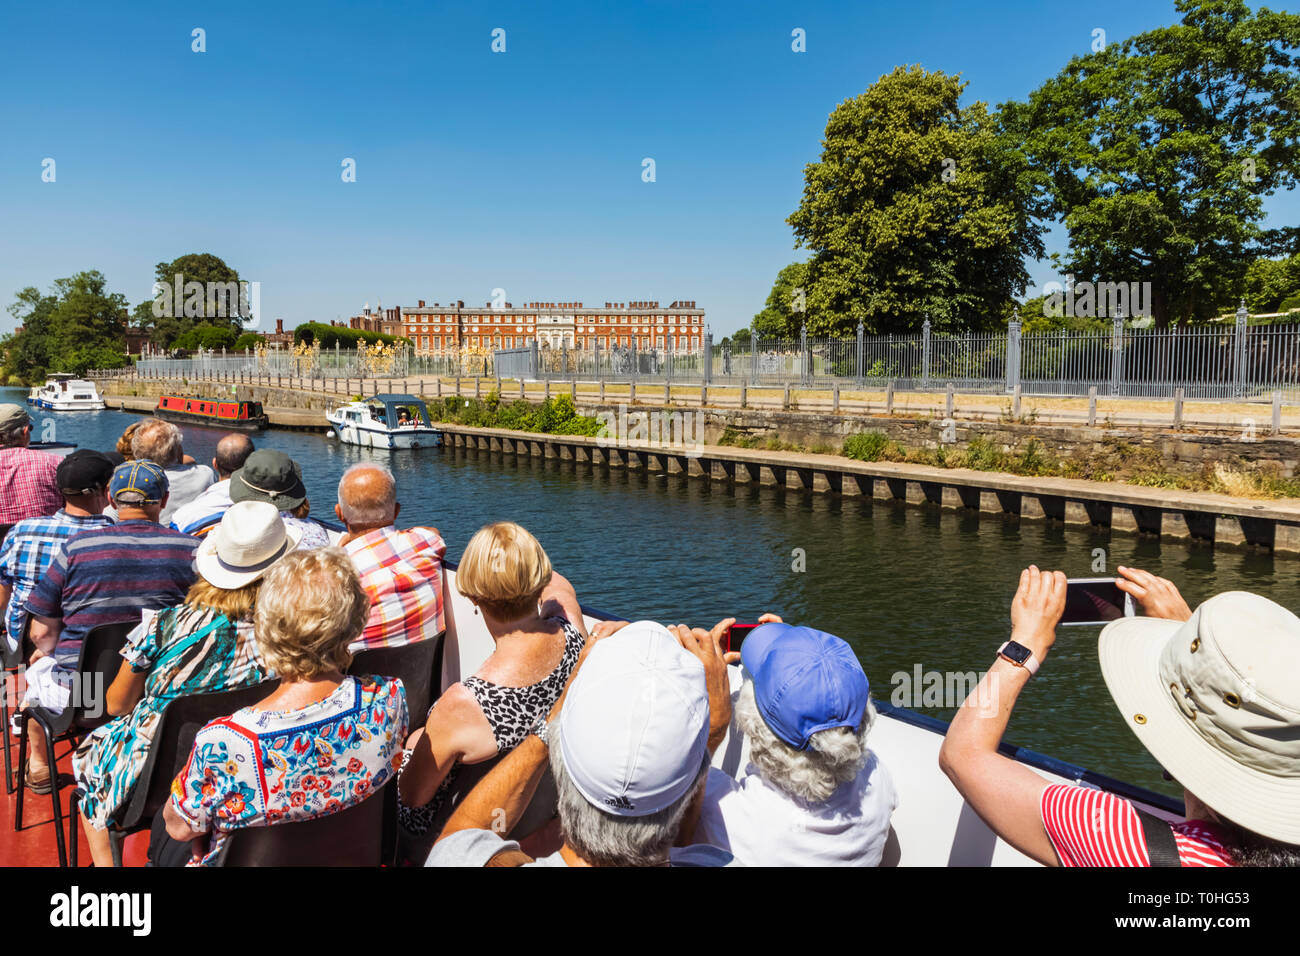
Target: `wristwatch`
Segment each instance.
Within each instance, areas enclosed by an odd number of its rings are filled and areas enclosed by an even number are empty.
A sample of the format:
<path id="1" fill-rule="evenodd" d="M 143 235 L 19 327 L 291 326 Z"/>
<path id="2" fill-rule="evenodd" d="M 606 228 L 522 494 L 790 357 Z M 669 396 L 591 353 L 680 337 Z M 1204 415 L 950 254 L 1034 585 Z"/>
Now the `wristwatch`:
<path id="1" fill-rule="evenodd" d="M 541 740 L 543 744 L 549 747 L 549 741 L 548 737 L 549 731 L 549 726 L 548 715 L 544 714 L 538 717 L 530 730 L 530 734 L 536 736 Z"/>
<path id="2" fill-rule="evenodd" d="M 1008 640 L 998 650 L 998 656 L 1018 666 L 1025 668 L 1029 673 L 1031 677 L 1035 675 L 1040 664 L 1030 649 L 1013 640 Z"/>

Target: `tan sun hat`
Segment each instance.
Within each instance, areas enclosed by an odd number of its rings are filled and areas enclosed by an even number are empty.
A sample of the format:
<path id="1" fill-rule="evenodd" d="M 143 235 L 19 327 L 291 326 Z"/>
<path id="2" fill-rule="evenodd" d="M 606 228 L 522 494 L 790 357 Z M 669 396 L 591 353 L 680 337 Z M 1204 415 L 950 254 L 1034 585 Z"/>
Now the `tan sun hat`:
<path id="1" fill-rule="evenodd" d="M 1226 819 L 1266 838 L 1300 845 L 1300 617 L 1272 601 L 1244 591 L 1223 592 L 1200 605 L 1187 622 L 1139 617 L 1121 619 L 1106 626 L 1098 639 L 1102 675 L 1126 723 L 1146 748 L 1181 785 Z"/>
<path id="2" fill-rule="evenodd" d="M 276 506 L 264 501 L 245 501 L 236 503 L 226 511 L 219 525 L 205 537 L 198 550 L 195 561 L 198 573 L 211 584 L 226 590 L 234 590 L 259 579 L 283 556 L 296 548 L 302 533 L 300 528 L 287 528 Z"/>

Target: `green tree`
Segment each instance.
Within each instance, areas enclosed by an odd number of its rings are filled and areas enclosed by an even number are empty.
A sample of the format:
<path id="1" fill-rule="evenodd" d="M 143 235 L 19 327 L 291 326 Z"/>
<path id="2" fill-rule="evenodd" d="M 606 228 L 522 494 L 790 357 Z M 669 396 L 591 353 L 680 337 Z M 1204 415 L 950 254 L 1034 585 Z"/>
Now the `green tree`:
<path id="1" fill-rule="evenodd" d="M 808 268 L 806 263 L 794 263 L 785 267 L 778 273 L 763 310 L 755 315 L 751 327 L 760 337 L 779 338 L 797 338 L 801 327 L 807 319 L 807 278 Z"/>
<path id="2" fill-rule="evenodd" d="M 193 350 L 200 348 L 213 350 L 225 348 L 230 349 L 236 346 L 236 332 L 228 326 L 221 326 L 206 324 L 196 326 L 181 334 L 173 343 L 175 348 Z"/>
<path id="3" fill-rule="evenodd" d="M 1247 267 L 1244 283 L 1244 297 L 1248 310 L 1254 313 L 1273 313 L 1278 311 L 1282 302 L 1292 296 L 1300 294 L 1300 253 L 1289 258 L 1277 259 L 1258 258 Z M 1222 304 L 1229 310 L 1237 303 L 1229 301 Z"/>
<path id="4" fill-rule="evenodd" d="M 105 276 L 96 271 L 88 271 L 55 281 L 49 294 L 44 296 L 31 286 L 18 293 L 9 311 L 24 325 L 22 331 L 9 336 L 5 342 L 5 371 L 29 384 L 40 381 L 48 371 L 82 374 L 90 368 L 123 366 L 125 362 L 126 299 L 119 293 L 107 293 Z"/>
<path id="5" fill-rule="evenodd" d="M 155 283 L 168 289 L 153 300 L 136 307 L 136 320 L 144 319 L 144 308 L 148 306 L 148 327 L 152 329 L 151 340 L 159 346 L 172 346 L 180 335 L 201 324 L 226 326 L 238 334 L 242 329 L 240 314 L 239 273 L 214 254 L 190 253 L 168 262 L 159 262 L 155 268 Z M 188 283 L 199 283 L 202 287 L 201 301 L 184 290 Z M 176 297 L 178 275 L 182 295 Z M 154 303 L 159 304 L 163 314 L 158 316 Z"/>
<path id="6" fill-rule="evenodd" d="M 238 337 L 234 344 L 234 350 L 241 351 L 255 349 L 264 343 L 265 339 L 263 335 L 251 332 L 246 332 Z"/>
<path id="7" fill-rule="evenodd" d="M 1296 229 L 1264 229 L 1263 197 L 1294 185 L 1300 127 L 1300 76 L 1289 50 L 1300 46 L 1300 16 L 1260 9 L 1252 13 L 1243 0 L 1177 0 L 1182 23 L 1144 33 L 1077 59 L 1021 103 L 1003 105 L 1007 126 L 1022 137 L 1054 216 L 1062 218 L 1069 234 L 1069 253 L 1054 257 L 1058 267 L 1084 281 L 1151 281 L 1151 311 L 1158 325 L 1208 318 L 1240 292 L 1248 265 L 1255 257 L 1281 248 L 1296 236 Z"/>
<path id="8" fill-rule="evenodd" d="M 850 334 L 860 317 L 871 334 L 917 330 L 928 312 L 936 329 L 989 327 L 997 323 L 1002 305 L 1023 291 L 1029 280 L 1024 258 L 1041 258 L 1044 202 L 1034 194 L 1035 181 L 1022 155 L 983 102 L 962 109 L 958 101 L 965 86 L 958 78 L 916 67 L 895 69 L 858 96 L 840 104 L 829 116 L 820 161 L 807 165 L 801 205 L 789 219 L 799 246 L 813 251 L 807 266 L 808 329 L 813 334 Z"/>

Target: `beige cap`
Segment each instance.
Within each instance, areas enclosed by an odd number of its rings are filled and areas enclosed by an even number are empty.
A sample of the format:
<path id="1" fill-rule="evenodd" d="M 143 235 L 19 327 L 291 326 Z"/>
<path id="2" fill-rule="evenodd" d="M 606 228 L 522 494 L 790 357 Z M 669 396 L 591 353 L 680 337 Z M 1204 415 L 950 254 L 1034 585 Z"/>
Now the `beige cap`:
<path id="1" fill-rule="evenodd" d="M 1300 617 L 1267 598 L 1245 592 L 1225 592 L 1201 604 L 1187 622 L 1138 617 L 1111 622 L 1099 636 L 1099 658 L 1104 679 L 1127 724 L 1144 746 L 1181 785 L 1226 819 L 1266 838 L 1300 845 Z"/>
<path id="2" fill-rule="evenodd" d="M 0 430 L 30 423 L 31 419 L 26 410 L 21 405 L 10 403 L 2 403 L 0 407 Z"/>

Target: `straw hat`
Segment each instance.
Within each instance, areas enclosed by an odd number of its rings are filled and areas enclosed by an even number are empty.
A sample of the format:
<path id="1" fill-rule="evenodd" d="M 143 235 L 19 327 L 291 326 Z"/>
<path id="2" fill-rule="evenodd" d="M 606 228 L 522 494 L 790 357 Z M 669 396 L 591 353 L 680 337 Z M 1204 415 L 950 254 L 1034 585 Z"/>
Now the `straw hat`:
<path id="1" fill-rule="evenodd" d="M 301 537 L 301 528 L 287 528 L 275 506 L 265 501 L 246 501 L 236 503 L 226 511 L 219 525 L 204 539 L 197 552 L 196 563 L 198 573 L 211 584 L 227 590 L 237 589 L 257 580 L 281 558 L 296 547 Z"/>
<path id="2" fill-rule="evenodd" d="M 1114 701 L 1141 743 L 1187 790 L 1226 819 L 1264 837 L 1300 845 L 1300 617 L 1268 599 L 1245 592 L 1225 592 L 1201 604 L 1187 622 L 1138 617 L 1124 618 L 1107 625 L 1099 639 L 1100 668 Z"/>

